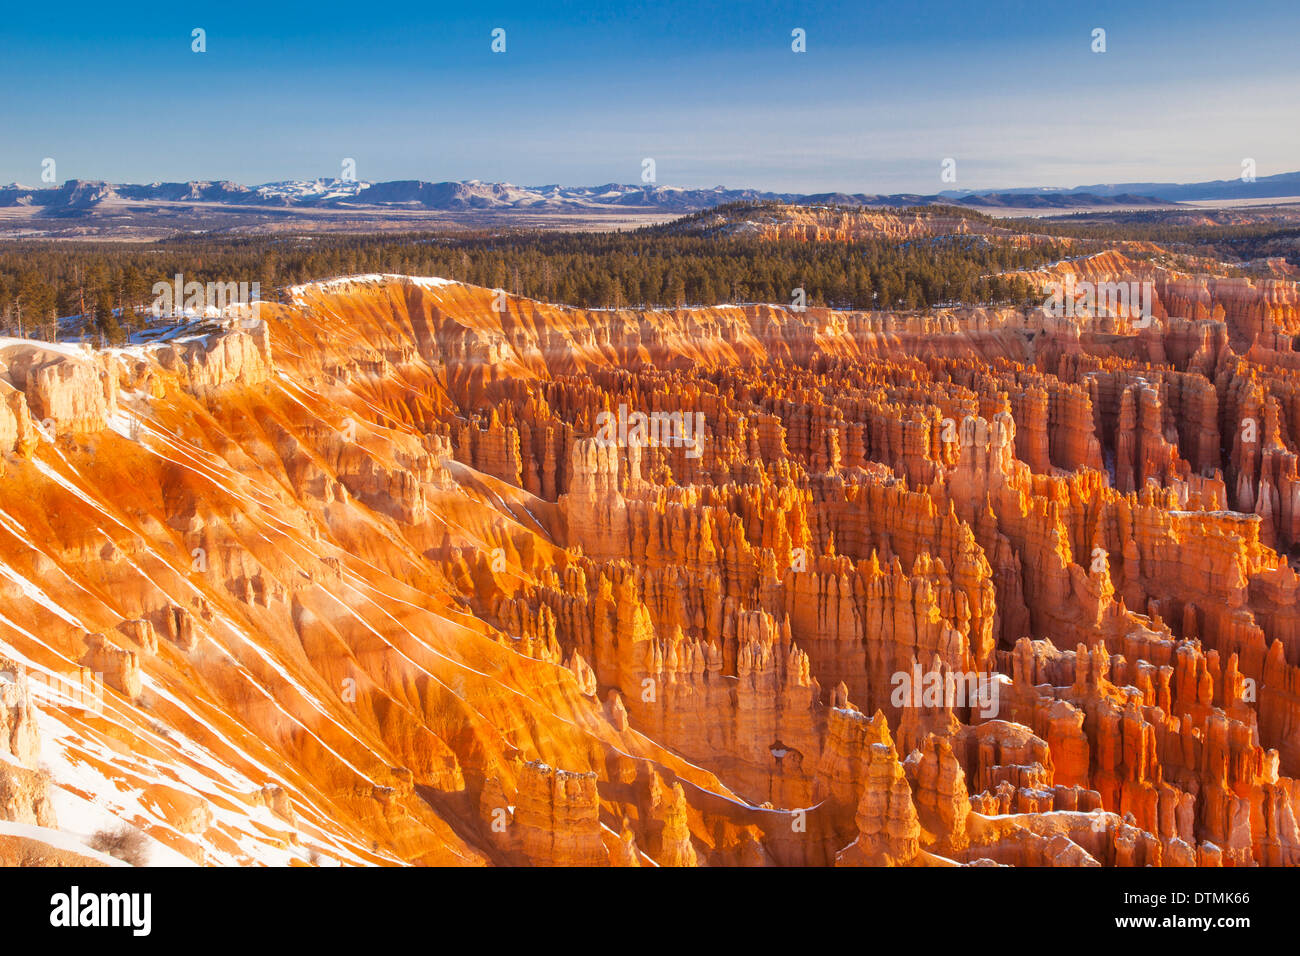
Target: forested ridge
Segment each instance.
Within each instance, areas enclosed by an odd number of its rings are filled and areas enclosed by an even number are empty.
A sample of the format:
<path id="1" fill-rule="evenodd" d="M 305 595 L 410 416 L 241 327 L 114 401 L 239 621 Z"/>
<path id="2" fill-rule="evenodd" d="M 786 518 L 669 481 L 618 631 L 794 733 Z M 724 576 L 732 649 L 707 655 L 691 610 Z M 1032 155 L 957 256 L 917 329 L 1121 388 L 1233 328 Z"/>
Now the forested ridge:
<path id="1" fill-rule="evenodd" d="M 147 243 L 16 241 L 0 245 L 0 326 L 6 334 L 51 339 L 59 317 L 80 317 L 59 327 L 62 333 L 88 332 L 114 344 L 146 321 L 155 285 L 181 274 L 186 282 L 258 283 L 262 299 L 274 299 L 284 286 L 338 275 L 376 272 L 440 276 L 576 307 L 671 307 L 738 302 L 791 302 L 802 288 L 808 305 L 858 309 L 911 309 L 942 304 L 1024 304 L 1036 298 L 1027 283 L 992 274 L 1034 268 L 1079 252 L 1068 239 L 1161 238 L 1181 252 L 1206 254 L 1235 246 L 1245 253 L 1296 234 L 1286 224 L 1204 227 L 1159 226 L 1155 221 L 1117 225 L 1092 221 L 999 220 L 1001 227 L 1061 238 L 1017 245 L 978 235 L 950 235 L 907 240 L 867 239 L 854 242 L 768 241 L 711 234 L 700 225 L 724 216 L 769 211 L 773 203 L 723 206 L 663 225 L 627 232 L 527 232 L 272 236 L 241 237 L 198 235 Z M 902 211 L 908 214 L 954 216 L 989 222 L 990 216 L 946 205 Z"/>

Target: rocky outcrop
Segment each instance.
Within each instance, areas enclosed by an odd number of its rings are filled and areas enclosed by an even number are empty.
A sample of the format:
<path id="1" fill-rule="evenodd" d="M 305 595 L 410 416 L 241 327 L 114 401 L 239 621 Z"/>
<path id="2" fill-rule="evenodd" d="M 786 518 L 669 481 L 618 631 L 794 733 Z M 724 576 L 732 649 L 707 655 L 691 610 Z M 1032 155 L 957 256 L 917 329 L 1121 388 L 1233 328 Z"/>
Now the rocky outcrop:
<path id="1" fill-rule="evenodd" d="M 1033 309 L 956 307 L 901 314 L 761 305 L 669 310 L 573 310 L 450 282 L 373 276 L 303 287 L 248 328 L 222 324 L 114 353 L 10 342 L 1 356 L 0 448 L 5 449 L 0 648 L 34 672 L 98 675 L 107 689 L 93 709 L 55 701 L 45 756 L 53 786 L 95 802 L 191 859 L 227 865 L 309 860 L 480 865 L 1288 865 L 1300 860 L 1295 804 L 1300 710 L 1300 578 L 1288 552 L 1300 533 L 1289 291 L 1252 282 L 1191 284 L 1119 254 L 1076 262 L 1094 274 L 1156 282 L 1156 325 L 1129 313 L 1055 317 Z M 11 700 L 0 713 L 0 807 L 31 824 L 43 817 L 33 715 Z M 810 242 L 874 227 L 852 221 L 803 223 Z M 667 430 L 610 434 L 609 421 L 638 411 Z"/>
<path id="2" fill-rule="evenodd" d="M 56 819 L 49 792 L 49 776 L 39 766 L 40 738 L 30 683 L 24 668 L 12 659 L 0 658 L 0 820 L 46 827 L 55 827 Z"/>
<path id="3" fill-rule="evenodd" d="M 111 358 L 90 350 L 64 346 L 48 347 L 22 340 L 5 340 L 9 343 L 0 347 L 0 385 L 7 386 L 4 407 L 0 412 L 0 447 L 12 452 L 30 444 L 33 426 L 38 426 L 48 440 L 62 434 L 82 435 L 103 430 L 117 410 L 118 379 Z"/>
<path id="4" fill-rule="evenodd" d="M 915 863 L 920 851 L 919 840 L 921 828 L 904 768 L 890 745 L 872 744 L 867 764 L 867 773 L 855 820 L 859 831 L 856 840 L 837 855 L 836 862 L 838 866 L 899 866 Z"/>
<path id="5" fill-rule="evenodd" d="M 609 857 L 602 841 L 596 775 L 591 773 L 579 774 L 554 769 L 540 762 L 531 762 L 524 765 L 520 778 L 514 814 L 515 837 L 520 851 L 532 864 L 552 866 L 583 866 L 608 865 Z"/>
<path id="6" fill-rule="evenodd" d="M 256 385 L 264 382 L 272 375 L 273 366 L 270 335 L 267 323 L 259 319 L 224 319 L 215 329 L 175 340 L 157 349 L 156 360 L 163 369 L 176 375 L 181 385 L 196 394 L 203 395 L 220 386 L 231 384 Z"/>

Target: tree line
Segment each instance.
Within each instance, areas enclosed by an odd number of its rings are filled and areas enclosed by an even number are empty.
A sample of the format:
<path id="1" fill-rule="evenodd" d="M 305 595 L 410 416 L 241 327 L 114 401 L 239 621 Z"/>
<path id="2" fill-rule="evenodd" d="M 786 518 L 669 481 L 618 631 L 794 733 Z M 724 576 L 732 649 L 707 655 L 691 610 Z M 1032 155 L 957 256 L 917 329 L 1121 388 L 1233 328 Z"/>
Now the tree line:
<path id="1" fill-rule="evenodd" d="M 967 236 L 908 242 L 811 243 L 638 233 L 548 233 L 372 235 L 228 238 L 208 237 L 180 238 L 145 244 L 21 241 L 0 245 L 0 326 L 5 334 L 46 339 L 88 335 L 115 345 L 149 322 L 154 282 L 171 282 L 178 272 L 189 282 L 258 282 L 264 300 L 286 285 L 346 274 L 379 272 L 440 276 L 543 300 L 587 308 L 672 307 L 740 302 L 793 302 L 796 288 L 804 290 L 806 305 L 859 309 L 911 309 L 945 303 L 1004 303 L 1028 301 L 1032 295 L 1024 281 L 989 277 L 990 273 L 1032 268 L 1063 255 L 1058 247 L 1016 248 Z"/>
<path id="2" fill-rule="evenodd" d="M 997 220 L 999 227 L 1047 239 L 1022 245 L 977 235 L 833 242 L 768 241 L 720 234 L 709 225 L 779 208 L 779 203 L 736 203 L 631 232 L 549 232 L 527 231 L 229 237 L 204 233 L 148 243 L 17 241 L 0 244 L 0 329 L 6 334 L 47 339 L 88 335 L 115 344 L 148 322 L 154 284 L 182 274 L 187 282 L 257 282 L 265 300 L 287 285 L 344 274 L 378 272 L 441 276 L 531 297 L 584 308 L 671 307 L 739 302 L 790 302 L 801 288 L 807 305 L 857 309 L 912 309 L 943 304 L 1026 304 L 1036 298 L 1026 282 L 993 274 L 1035 268 L 1081 250 L 1067 246 L 1070 238 L 1105 242 L 1128 238 L 1159 242 L 1172 252 L 1237 259 L 1290 253 L 1297 240 L 1297 227 L 1289 222 L 1180 225 L 1178 212 L 1111 213 L 1112 222 L 1095 215 L 1045 220 Z M 947 206 L 901 210 L 905 214 L 956 216 L 992 222 L 985 213 Z"/>

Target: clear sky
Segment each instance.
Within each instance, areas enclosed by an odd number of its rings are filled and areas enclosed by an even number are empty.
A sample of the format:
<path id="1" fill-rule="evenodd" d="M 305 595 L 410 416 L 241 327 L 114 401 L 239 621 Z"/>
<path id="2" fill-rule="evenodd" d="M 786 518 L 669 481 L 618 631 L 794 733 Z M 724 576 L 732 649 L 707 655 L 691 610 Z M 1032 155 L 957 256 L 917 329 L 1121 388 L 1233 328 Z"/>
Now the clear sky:
<path id="1" fill-rule="evenodd" d="M 935 192 L 941 189 L 1236 178 L 1244 157 L 1256 159 L 1258 176 L 1300 169 L 1300 4 L 1295 0 L 1064 3 L 993 0 L 983 4 L 901 0 L 884 3 L 638 0 L 583 4 L 540 2 L 318 2 L 293 8 L 266 3 L 93 3 L 8 4 L 0 21 L 0 181 L 39 184 L 43 158 L 55 158 L 57 177 L 132 182 L 222 178 L 248 183 L 339 175 L 343 158 L 355 158 L 360 179 L 482 180 L 577 185 L 640 181 L 642 158 L 655 158 L 658 183 L 800 191 Z M 941 161 L 956 159 L 957 184 L 940 182 Z M 506 53 L 492 53 L 491 30 L 506 30 Z M 206 30 L 206 53 L 191 52 L 193 28 Z M 1106 53 L 1092 53 L 1092 30 L 1106 30 Z M 791 51 L 794 28 L 806 30 L 806 53 Z"/>

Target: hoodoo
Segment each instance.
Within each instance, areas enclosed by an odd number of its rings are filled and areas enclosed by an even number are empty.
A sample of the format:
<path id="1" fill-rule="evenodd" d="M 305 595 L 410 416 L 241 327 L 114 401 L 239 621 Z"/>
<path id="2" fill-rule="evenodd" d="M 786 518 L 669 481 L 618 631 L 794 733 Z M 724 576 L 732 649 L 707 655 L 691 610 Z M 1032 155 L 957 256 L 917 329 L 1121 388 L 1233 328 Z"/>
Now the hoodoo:
<path id="1" fill-rule="evenodd" d="M 1290 280 L 1199 282 L 1111 259 L 1072 262 L 1081 282 L 1133 275 L 1151 283 L 1153 317 L 1060 317 L 1038 308 L 952 307 L 911 315 L 758 305 L 649 310 L 567 308 L 446 280 L 372 274 L 299 285 L 250 321 L 206 319 L 164 342 L 101 350 L 6 340 L 0 348 L 0 669 L 19 676 L 0 684 L 0 819 L 31 828 L 20 840 L 0 825 L 0 856 L 55 855 L 113 819 L 142 832 L 159 861 L 599 865 L 1278 865 L 1299 863 L 1300 577 L 1285 551 L 1300 542 L 1300 394 L 1289 384 L 1299 299 Z M 864 213 L 751 227 L 814 241 L 933 226 Z M 49 691 L 70 679 L 102 689 L 87 701 Z"/>

